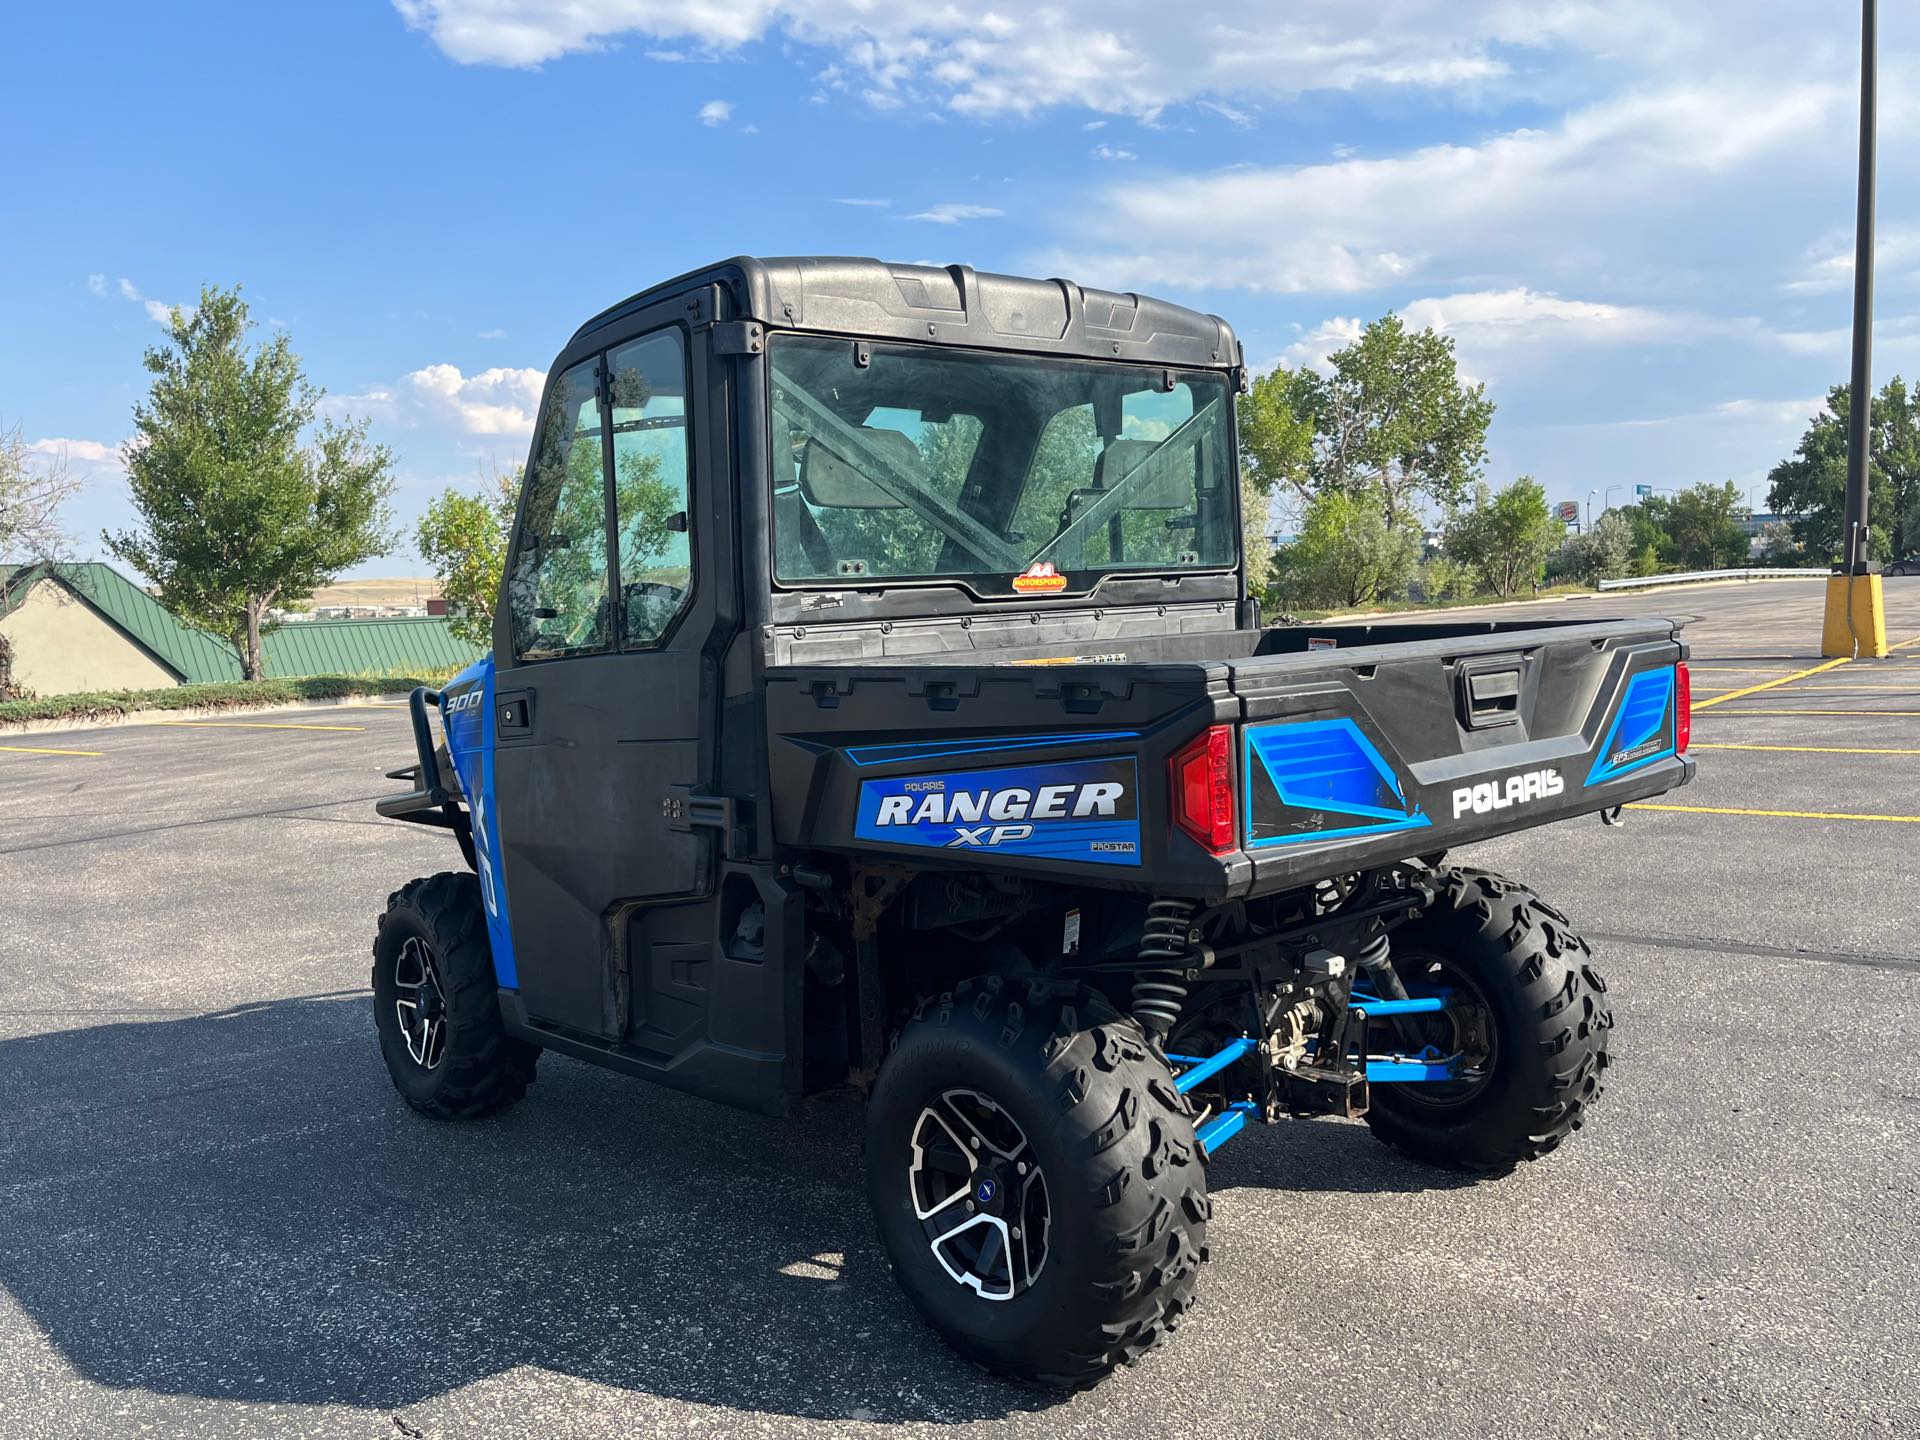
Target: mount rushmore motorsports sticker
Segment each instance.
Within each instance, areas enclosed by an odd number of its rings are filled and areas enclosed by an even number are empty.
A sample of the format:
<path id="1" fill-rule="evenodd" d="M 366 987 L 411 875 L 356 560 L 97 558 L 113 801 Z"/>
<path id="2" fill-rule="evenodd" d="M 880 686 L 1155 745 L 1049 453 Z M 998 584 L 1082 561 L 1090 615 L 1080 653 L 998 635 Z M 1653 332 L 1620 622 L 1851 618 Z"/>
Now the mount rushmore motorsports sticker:
<path id="1" fill-rule="evenodd" d="M 855 834 L 864 841 L 976 853 L 1131 866 L 1140 865 L 1137 766 L 1131 757 L 1058 762 L 1005 768 L 900 776 L 862 781 Z"/>

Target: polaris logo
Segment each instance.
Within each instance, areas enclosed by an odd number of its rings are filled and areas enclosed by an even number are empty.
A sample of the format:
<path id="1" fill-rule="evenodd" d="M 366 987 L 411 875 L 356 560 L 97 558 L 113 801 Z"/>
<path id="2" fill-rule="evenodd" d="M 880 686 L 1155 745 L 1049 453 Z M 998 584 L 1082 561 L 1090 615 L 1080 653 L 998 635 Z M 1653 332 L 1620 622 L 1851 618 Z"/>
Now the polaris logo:
<path id="1" fill-rule="evenodd" d="M 1101 781 L 1088 783 L 1043 785 L 1035 789 L 1016 786 L 990 790 L 930 790 L 921 794 L 892 794 L 880 798 L 875 822 L 880 827 L 937 824 L 1072 819 L 1115 816 L 1126 786 L 1119 782 Z M 992 844 L 998 841 L 978 838 L 994 827 L 979 826 L 952 843 Z M 1022 835 L 1031 834 L 1031 827 L 1002 826 L 998 830 L 1020 829 Z"/>
<path id="2" fill-rule="evenodd" d="M 1561 795 L 1566 787 L 1558 769 L 1546 768 L 1508 776 L 1504 781 L 1487 781 L 1453 791 L 1453 816 L 1457 819 L 1469 813 L 1480 815 Z"/>

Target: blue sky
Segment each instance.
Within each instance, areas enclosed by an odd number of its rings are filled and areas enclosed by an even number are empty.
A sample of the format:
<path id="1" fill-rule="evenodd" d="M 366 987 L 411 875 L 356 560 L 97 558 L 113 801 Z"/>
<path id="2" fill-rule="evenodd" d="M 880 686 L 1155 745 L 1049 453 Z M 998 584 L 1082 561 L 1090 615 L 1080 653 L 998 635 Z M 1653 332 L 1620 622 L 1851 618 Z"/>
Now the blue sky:
<path id="1" fill-rule="evenodd" d="M 984 8 L 934 0 L 404 0 L 355 3 L 18 6 L 5 22 L 12 62 L 0 102 L 0 422 L 88 479 L 66 517 L 84 555 L 129 515 L 116 455 L 144 386 L 141 350 L 161 338 L 151 308 L 193 300 L 202 282 L 243 283 L 260 325 L 283 325 L 334 408 L 367 417 L 398 457 L 403 522 L 444 484 L 472 485 L 486 461 L 522 462 L 540 376 L 579 320 L 660 278 L 731 253 L 856 253 L 1042 274 L 1161 294 L 1228 316 L 1258 363 L 1313 363 L 1387 308 L 1447 331 L 1497 404 L 1489 479 L 1535 473 L 1555 499 L 1622 484 L 1761 483 L 1847 361 L 1858 16 L 1849 2 L 1399 0 L 1261 5 L 1088 0 Z M 1876 376 L 1920 373 L 1920 244 L 1914 88 L 1920 19 L 1897 5 L 1883 14 L 1881 280 Z M 355 573 L 414 573 L 406 548 Z"/>

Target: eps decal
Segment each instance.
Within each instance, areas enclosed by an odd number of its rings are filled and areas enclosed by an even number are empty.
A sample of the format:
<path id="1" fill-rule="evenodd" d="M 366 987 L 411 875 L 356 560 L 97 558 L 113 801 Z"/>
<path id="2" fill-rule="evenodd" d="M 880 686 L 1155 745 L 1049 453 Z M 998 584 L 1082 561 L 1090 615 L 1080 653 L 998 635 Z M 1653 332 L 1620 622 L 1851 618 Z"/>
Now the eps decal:
<path id="1" fill-rule="evenodd" d="M 1642 768 L 1676 753 L 1672 715 L 1676 673 L 1672 666 L 1638 672 L 1628 682 L 1618 710 L 1584 783 L 1592 785 Z"/>
<path id="2" fill-rule="evenodd" d="M 862 781 L 855 835 L 865 841 L 964 852 L 1134 866 L 1141 864 L 1137 765 L 1130 756 L 870 779 Z"/>

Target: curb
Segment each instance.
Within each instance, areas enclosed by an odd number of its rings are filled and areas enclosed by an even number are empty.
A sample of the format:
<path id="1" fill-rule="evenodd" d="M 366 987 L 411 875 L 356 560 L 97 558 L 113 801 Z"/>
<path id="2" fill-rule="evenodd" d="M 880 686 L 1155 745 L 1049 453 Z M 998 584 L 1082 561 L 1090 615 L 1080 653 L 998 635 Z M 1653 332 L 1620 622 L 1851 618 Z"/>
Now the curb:
<path id="1" fill-rule="evenodd" d="M 0 723 L 0 738 L 15 735 L 115 728 L 132 725 L 163 723 L 168 720 L 191 720 L 233 718 L 340 708 L 379 706 L 406 701 L 410 692 L 400 691 L 387 694 L 314 699 L 288 703 L 261 705 L 234 705 L 144 709 L 129 713 Z"/>

